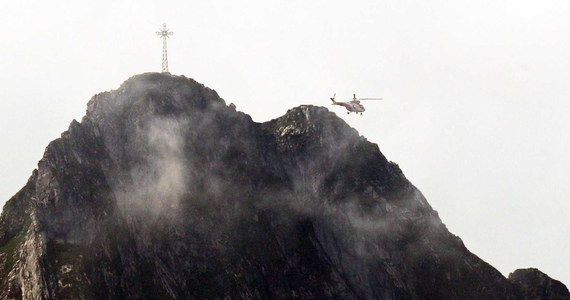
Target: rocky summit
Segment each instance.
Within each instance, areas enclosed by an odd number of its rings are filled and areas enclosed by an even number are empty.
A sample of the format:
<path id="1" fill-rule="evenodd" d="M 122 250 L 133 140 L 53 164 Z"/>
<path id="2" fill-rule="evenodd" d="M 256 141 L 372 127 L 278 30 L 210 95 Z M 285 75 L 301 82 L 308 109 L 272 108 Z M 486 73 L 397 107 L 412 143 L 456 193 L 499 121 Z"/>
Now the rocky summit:
<path id="1" fill-rule="evenodd" d="M 27 183 L 5 206 L 0 221 L 0 299 L 482 299 L 570 299 L 566 286 L 537 271 L 518 270 L 508 279 L 468 250 L 459 237 L 451 234 L 420 192 L 404 176 L 398 165 L 386 159 L 376 144 L 369 142 L 326 108 L 305 105 L 291 109 L 282 117 L 263 123 L 256 123 L 247 115 L 226 104 L 216 92 L 189 78 L 162 73 L 149 73 L 131 77 L 116 90 L 95 95 L 88 103 L 87 112 L 81 122 L 73 121 L 60 138 L 50 143 Z"/>

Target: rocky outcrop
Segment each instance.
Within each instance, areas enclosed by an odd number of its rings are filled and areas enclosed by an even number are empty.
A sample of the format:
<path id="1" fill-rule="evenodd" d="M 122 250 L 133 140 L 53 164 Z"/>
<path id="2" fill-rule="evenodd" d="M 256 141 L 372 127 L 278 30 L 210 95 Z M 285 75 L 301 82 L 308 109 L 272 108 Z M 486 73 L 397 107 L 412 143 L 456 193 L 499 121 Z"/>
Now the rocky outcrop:
<path id="1" fill-rule="evenodd" d="M 51 143 L 26 186 L 6 204 L 0 222 L 0 298 L 5 299 L 223 299 L 526 299 L 529 293 L 519 282 L 511 282 L 467 249 L 459 238 L 450 233 L 423 196 L 405 177 L 397 165 L 387 160 L 375 144 L 369 142 L 334 114 L 322 107 L 302 106 L 289 110 L 284 116 L 265 123 L 254 123 L 250 117 L 228 106 L 216 93 L 191 79 L 167 74 L 150 73 L 134 76 L 114 91 L 98 94 L 89 101 L 86 116 L 79 122 L 73 121 L 62 137 Z"/>
<path id="2" fill-rule="evenodd" d="M 529 268 L 527 269 L 519 269 L 510 274 L 508 278 L 511 282 L 521 286 L 527 299 L 537 299 L 560 300 L 570 300 L 570 293 L 566 286 L 560 282 L 551 278 L 537 269 L 533 268 Z"/>

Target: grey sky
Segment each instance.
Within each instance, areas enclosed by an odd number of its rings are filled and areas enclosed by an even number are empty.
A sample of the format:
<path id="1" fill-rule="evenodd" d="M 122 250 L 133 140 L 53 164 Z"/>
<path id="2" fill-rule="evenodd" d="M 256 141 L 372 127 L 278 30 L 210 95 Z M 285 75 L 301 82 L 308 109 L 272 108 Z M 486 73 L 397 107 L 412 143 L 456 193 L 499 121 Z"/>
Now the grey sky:
<path id="1" fill-rule="evenodd" d="M 160 69 L 161 43 L 155 32 L 164 21 L 175 34 L 169 41 L 170 72 L 188 76 L 218 91 L 221 96 L 260 122 L 275 118 L 297 104 L 326 105 L 371 141 L 378 143 L 385 156 L 399 164 L 408 178 L 423 192 L 450 230 L 461 237 L 469 249 L 507 275 L 516 268 L 533 266 L 570 285 L 570 200 L 570 137 L 570 83 L 570 1 L 162 1 L 58 1 L 0 1 L 0 141 L 0 204 L 24 185 L 48 143 L 66 129 L 73 118 L 80 119 L 92 94 L 116 88 L 131 75 Z M 334 93 L 346 99 L 354 92 L 361 96 L 387 98 L 385 102 L 367 103 L 367 112 L 362 116 L 346 115 L 340 107 L 330 107 L 328 98 Z"/>

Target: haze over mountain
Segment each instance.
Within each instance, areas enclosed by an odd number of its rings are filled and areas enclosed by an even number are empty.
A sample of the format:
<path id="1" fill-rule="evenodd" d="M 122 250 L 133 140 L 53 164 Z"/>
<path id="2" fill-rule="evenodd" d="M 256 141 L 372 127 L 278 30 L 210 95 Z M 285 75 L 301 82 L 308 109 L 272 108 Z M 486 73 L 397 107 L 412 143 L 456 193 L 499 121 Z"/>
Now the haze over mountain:
<path id="1" fill-rule="evenodd" d="M 89 101 L 86 116 L 79 122 L 74 120 L 60 138 L 49 144 L 43 157 L 24 188 L 8 201 L 0 218 L 0 296 L 4 299 L 190 299 L 217 298 L 364 299 L 570 299 L 568 288 L 535 269 L 515 271 L 508 279 L 467 249 L 460 238 L 450 233 L 419 190 L 407 180 L 398 165 L 385 158 L 376 144 L 370 142 L 326 108 L 305 105 L 291 109 L 283 116 L 265 123 L 255 123 L 248 115 L 233 109 L 214 91 L 186 77 L 155 73 L 133 76 L 114 91 L 97 94 Z"/>
<path id="2" fill-rule="evenodd" d="M 161 42 L 154 33 L 164 21 L 176 33 L 169 41 L 170 70 L 175 74 L 186 74 L 213 88 L 259 123 L 279 117 L 290 108 L 305 104 L 325 105 L 380 148 L 386 156 L 395 161 L 438 211 L 449 230 L 460 236 L 468 248 L 507 276 L 513 269 L 535 267 L 564 282 L 570 282 L 570 260 L 559 260 L 570 252 L 569 184 L 570 152 L 570 90 L 567 82 L 570 77 L 569 1 L 372 1 L 272 1 L 248 0 L 190 1 L 168 0 L 159 2 L 147 0 L 79 1 L 64 0 L 55 5 L 46 1 L 0 1 L 0 28 L 4 29 L 0 47 L 0 106 L 0 207 L 25 184 L 47 144 L 60 135 L 72 119 L 81 120 L 90 96 L 117 86 L 133 74 L 160 70 Z M 342 100 L 354 94 L 365 97 L 385 97 L 386 101 L 369 105 L 363 116 L 348 116 L 328 104 L 333 92 Z"/>

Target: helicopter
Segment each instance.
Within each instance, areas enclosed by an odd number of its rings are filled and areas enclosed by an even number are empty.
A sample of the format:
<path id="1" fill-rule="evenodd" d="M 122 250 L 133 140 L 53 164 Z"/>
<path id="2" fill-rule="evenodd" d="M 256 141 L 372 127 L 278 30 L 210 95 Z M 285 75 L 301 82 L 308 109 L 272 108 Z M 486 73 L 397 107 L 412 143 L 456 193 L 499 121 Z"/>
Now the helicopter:
<path id="1" fill-rule="evenodd" d="M 330 98 L 333 103 L 331 104 L 333 105 L 337 105 L 345 107 L 347 110 L 347 114 L 351 114 L 349 113 L 354 112 L 357 114 L 361 114 L 362 115 L 365 110 L 364 106 L 359 102 L 362 100 L 383 100 L 383 98 L 357 98 L 355 94 L 353 94 L 353 97 L 351 101 L 347 102 L 339 102 L 335 101 L 336 93 L 335 93 L 333 97 Z"/>

